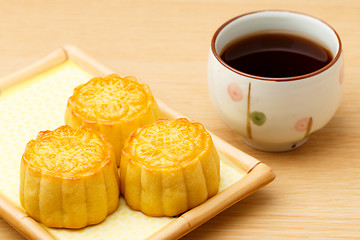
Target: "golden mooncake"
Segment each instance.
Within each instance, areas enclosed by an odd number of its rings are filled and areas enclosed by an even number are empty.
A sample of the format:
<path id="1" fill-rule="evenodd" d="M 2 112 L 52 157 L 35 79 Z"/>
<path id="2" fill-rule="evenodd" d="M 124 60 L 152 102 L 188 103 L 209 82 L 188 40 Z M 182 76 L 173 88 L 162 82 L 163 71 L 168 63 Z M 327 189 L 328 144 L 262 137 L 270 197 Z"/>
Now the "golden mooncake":
<path id="1" fill-rule="evenodd" d="M 98 223 L 104 220 L 106 216 L 116 210 L 119 202 L 119 178 L 116 165 L 114 152 L 110 143 L 100 133 L 96 133 L 82 127 L 74 129 L 69 126 L 62 126 L 52 131 L 41 131 L 35 139 L 28 142 L 21 160 L 20 173 L 20 202 L 29 216 L 48 227 L 67 228 L 79 228 Z"/>
<path id="2" fill-rule="evenodd" d="M 199 205 L 217 193 L 219 188 L 220 174 L 220 160 L 210 135 L 200 123 L 194 123 L 184 119 L 179 119 L 175 120 L 160 120 L 155 123 L 140 128 L 130 136 L 123 149 L 121 158 L 120 173 L 121 191 L 127 203 L 132 209 L 141 211 L 147 215 L 152 216 L 175 216 Z"/>
<path id="3" fill-rule="evenodd" d="M 149 87 L 144 84 L 139 84 L 135 77 L 125 77 L 123 78 L 115 74 L 104 77 L 97 77 L 92 79 L 86 83 L 75 88 L 73 94 L 68 100 L 65 117 L 65 123 L 73 127 L 84 125 L 88 126 L 97 131 L 99 131 L 105 135 L 114 148 L 117 165 L 119 167 L 121 152 L 125 141 L 133 131 L 142 126 L 152 123 L 161 118 L 161 114 L 157 104 L 150 91 Z"/>

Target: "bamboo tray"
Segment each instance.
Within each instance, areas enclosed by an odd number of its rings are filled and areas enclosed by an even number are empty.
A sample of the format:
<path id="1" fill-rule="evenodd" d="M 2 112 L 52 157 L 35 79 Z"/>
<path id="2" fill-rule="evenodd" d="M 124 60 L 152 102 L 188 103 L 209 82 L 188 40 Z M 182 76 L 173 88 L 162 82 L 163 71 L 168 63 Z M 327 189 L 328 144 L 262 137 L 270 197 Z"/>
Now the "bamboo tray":
<path id="1" fill-rule="evenodd" d="M 104 76 L 113 72 L 73 46 L 66 46 L 53 52 L 43 59 L 24 69 L 6 77 L 0 79 L 0 114 L 1 118 L 0 137 L 0 144 L 2 148 L 0 152 L 0 216 L 28 239 L 84 239 L 154 239 L 174 239 L 179 238 L 210 219 L 229 207 L 270 182 L 275 178 L 273 171 L 268 166 L 239 150 L 212 134 L 213 141 L 219 152 L 221 160 L 221 177 L 219 193 L 201 205 L 175 218 L 156 218 L 148 217 L 139 212 L 129 209 L 122 197 L 117 211 L 108 217 L 104 222 L 78 230 L 55 229 L 47 228 L 26 215 L 18 200 L 19 176 L 20 159 L 26 143 L 40 131 L 48 129 L 52 129 L 64 124 L 63 117 L 67 99 L 72 93 L 73 88 L 95 76 Z M 164 116 L 170 119 L 185 117 L 170 108 L 158 99 L 156 100 Z"/>

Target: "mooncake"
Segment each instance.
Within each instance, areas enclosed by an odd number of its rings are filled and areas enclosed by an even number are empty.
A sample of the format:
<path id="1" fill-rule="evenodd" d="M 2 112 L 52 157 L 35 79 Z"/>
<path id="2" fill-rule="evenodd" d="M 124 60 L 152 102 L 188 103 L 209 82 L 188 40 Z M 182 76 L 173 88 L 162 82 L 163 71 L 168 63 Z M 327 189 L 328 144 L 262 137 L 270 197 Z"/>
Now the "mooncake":
<path id="1" fill-rule="evenodd" d="M 141 211 L 145 214 L 151 216 L 175 216 L 199 205 L 217 193 L 219 188 L 220 174 L 220 160 L 210 135 L 200 123 L 192 122 L 186 119 L 179 119 L 175 120 L 160 120 L 152 124 L 140 128 L 132 134 L 126 143 L 122 151 L 120 170 L 121 191 L 129 207 L 135 210 Z"/>
<path id="2" fill-rule="evenodd" d="M 69 126 L 62 126 L 52 131 L 41 131 L 36 138 L 28 142 L 21 160 L 20 169 L 20 202 L 28 215 L 48 227 L 65 228 L 80 228 L 100 222 L 117 209 L 119 200 L 119 179 L 114 152 L 110 143 L 101 134 L 90 131 L 83 126 L 74 129 Z"/>
<path id="3" fill-rule="evenodd" d="M 121 152 L 125 141 L 133 131 L 142 126 L 152 123 L 161 118 L 161 113 L 148 85 L 138 83 L 135 77 L 121 77 L 115 74 L 112 74 L 105 77 L 96 77 L 85 83 L 75 88 L 73 94 L 68 100 L 65 116 L 65 123 L 73 127 L 84 125 L 88 126 L 97 131 L 99 131 L 105 135 L 114 148 L 117 164 L 119 167 Z"/>

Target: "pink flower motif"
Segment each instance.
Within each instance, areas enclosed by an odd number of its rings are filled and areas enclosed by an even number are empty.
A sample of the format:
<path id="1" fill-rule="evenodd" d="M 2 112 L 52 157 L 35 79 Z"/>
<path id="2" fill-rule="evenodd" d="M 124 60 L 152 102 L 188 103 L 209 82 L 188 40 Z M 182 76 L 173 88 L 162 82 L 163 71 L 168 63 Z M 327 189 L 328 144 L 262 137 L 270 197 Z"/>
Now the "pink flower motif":
<path id="1" fill-rule="evenodd" d="M 306 117 L 302 119 L 301 119 L 296 123 L 294 127 L 296 131 L 301 132 L 303 132 L 307 130 L 310 122 L 310 117 Z"/>
<path id="2" fill-rule="evenodd" d="M 230 83 L 228 86 L 227 90 L 229 95 L 233 101 L 238 102 L 236 101 L 241 101 L 243 99 L 243 95 L 244 96 L 242 91 L 240 87 L 235 83 Z"/>
<path id="3" fill-rule="evenodd" d="M 340 71 L 339 78 L 339 83 L 342 84 L 344 80 L 344 67 L 343 65 Z"/>

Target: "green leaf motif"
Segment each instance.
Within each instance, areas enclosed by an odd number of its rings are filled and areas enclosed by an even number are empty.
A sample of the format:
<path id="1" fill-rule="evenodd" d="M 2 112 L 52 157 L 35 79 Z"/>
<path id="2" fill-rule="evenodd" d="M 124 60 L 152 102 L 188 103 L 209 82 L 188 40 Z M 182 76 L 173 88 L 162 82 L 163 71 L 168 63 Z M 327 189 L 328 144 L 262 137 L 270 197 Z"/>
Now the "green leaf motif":
<path id="1" fill-rule="evenodd" d="M 255 125 L 261 126 L 265 123 L 266 119 L 266 117 L 264 113 L 255 111 L 250 114 L 250 118 Z"/>

